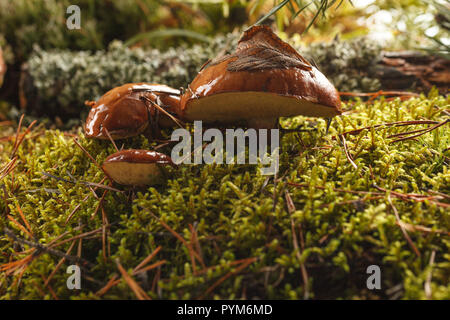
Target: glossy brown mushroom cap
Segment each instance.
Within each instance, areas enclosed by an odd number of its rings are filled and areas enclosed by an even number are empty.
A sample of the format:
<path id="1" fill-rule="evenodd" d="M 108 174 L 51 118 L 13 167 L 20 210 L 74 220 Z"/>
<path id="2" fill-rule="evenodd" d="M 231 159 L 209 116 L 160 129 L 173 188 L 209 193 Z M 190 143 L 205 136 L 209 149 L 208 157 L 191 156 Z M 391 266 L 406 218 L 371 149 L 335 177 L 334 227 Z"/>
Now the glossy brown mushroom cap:
<path id="1" fill-rule="evenodd" d="M 157 163 L 159 164 L 175 166 L 175 165 L 169 156 L 159 152 L 139 149 L 128 149 L 126 150 L 122 150 L 110 155 L 105 160 L 105 162 L 119 162 L 140 163 Z"/>
<path id="2" fill-rule="evenodd" d="M 142 95 L 146 97 L 150 100 L 162 107 L 165 106 L 167 111 L 174 113 L 179 104 L 179 90 L 163 85 L 142 83 L 130 83 L 115 88 L 109 91 L 96 102 L 86 102 L 92 107 L 89 113 L 84 126 L 86 136 L 103 139 L 108 139 L 105 128 L 108 130 L 113 139 L 125 138 L 137 135 L 143 132 L 147 127 L 149 123 L 149 116 L 154 117 L 156 113 L 156 109 L 141 99 Z M 160 114 L 158 120 L 152 119 L 156 121 L 160 120 L 163 126 L 168 122 L 164 114 Z"/>
<path id="3" fill-rule="evenodd" d="M 338 93 L 334 87 L 322 73 L 299 54 L 296 50 L 276 36 L 268 26 L 256 26 L 246 31 L 240 39 L 235 53 L 213 60 L 202 70 L 192 82 L 181 99 L 180 116 L 190 121 L 197 120 L 225 122 L 235 122 L 240 119 L 245 120 L 251 120 L 257 118 L 266 119 L 299 115 L 323 117 L 330 117 L 341 114 L 340 101 Z"/>
<path id="4" fill-rule="evenodd" d="M 109 177 L 119 184 L 139 186 L 160 184 L 164 182 L 164 174 L 162 170 L 162 166 L 168 165 L 176 167 L 169 156 L 154 151 L 129 149 L 117 152 L 107 157 L 102 166 L 103 169 Z"/>

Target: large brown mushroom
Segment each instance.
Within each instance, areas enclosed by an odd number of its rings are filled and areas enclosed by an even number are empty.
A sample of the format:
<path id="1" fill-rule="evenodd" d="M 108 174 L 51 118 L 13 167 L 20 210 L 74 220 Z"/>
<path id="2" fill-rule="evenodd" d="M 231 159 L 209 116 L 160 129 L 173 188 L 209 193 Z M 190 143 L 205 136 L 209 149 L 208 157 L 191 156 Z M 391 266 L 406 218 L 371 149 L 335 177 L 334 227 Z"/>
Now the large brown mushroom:
<path id="1" fill-rule="evenodd" d="M 120 151 L 108 156 L 102 165 L 102 167 L 106 174 L 113 180 L 119 184 L 137 186 L 152 185 L 164 183 L 165 179 L 164 180 L 165 175 L 164 166 L 171 166 L 176 167 L 169 156 L 154 151 L 129 149 Z"/>
<path id="2" fill-rule="evenodd" d="M 173 122 L 164 112 L 160 112 L 159 107 L 170 113 L 174 113 L 178 107 L 180 91 L 165 85 L 142 83 L 129 83 L 110 90 L 97 101 L 86 102 L 91 108 L 84 126 L 86 136 L 95 138 L 108 139 L 107 130 L 113 139 L 119 139 L 134 136 L 144 132 L 150 124 L 157 125 L 161 127 L 174 126 Z"/>
<path id="3" fill-rule="evenodd" d="M 206 64 L 188 87 L 181 100 L 179 113 L 180 117 L 188 121 L 201 120 L 208 123 L 224 123 L 235 124 L 241 122 L 250 127 L 273 127 L 279 117 L 300 115 L 329 118 L 341 114 L 340 101 L 338 93 L 335 88 L 322 73 L 299 54 L 296 50 L 276 36 L 268 26 L 256 26 L 251 28 L 243 34 L 234 53 L 220 57 Z"/>

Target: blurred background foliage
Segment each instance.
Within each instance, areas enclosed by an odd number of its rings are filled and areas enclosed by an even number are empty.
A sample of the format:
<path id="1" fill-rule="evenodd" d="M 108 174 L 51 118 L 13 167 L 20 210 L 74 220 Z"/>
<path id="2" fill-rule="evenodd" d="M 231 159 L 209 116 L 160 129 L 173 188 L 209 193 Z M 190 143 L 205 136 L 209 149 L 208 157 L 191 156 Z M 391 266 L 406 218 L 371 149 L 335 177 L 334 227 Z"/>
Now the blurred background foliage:
<path id="1" fill-rule="evenodd" d="M 374 60 L 379 48 L 389 50 L 412 49 L 450 57 L 450 2 L 446 0 L 211 0 L 120 0 L 80 0 L 75 3 L 71 0 L 0 0 L 0 48 L 8 69 L 0 89 L 0 117 L 5 118 L 5 110 L 11 110 L 10 105 L 19 107 L 20 103 L 19 84 L 28 65 L 32 65 L 36 56 L 52 57 L 51 51 L 63 50 L 77 56 L 79 51 L 91 51 L 85 56 L 92 55 L 97 57 L 96 65 L 105 65 L 109 54 L 102 58 L 102 52 L 106 52 L 115 39 L 132 49 L 141 48 L 147 53 L 156 50 L 155 60 L 165 59 L 165 51 L 179 50 L 168 54 L 170 63 L 154 62 L 159 66 L 184 61 L 186 65 L 170 66 L 168 72 L 155 71 L 158 77 L 142 75 L 141 80 L 159 79 L 160 75 L 180 73 L 180 75 L 161 78 L 168 84 L 188 83 L 204 60 L 233 48 L 242 30 L 254 24 L 267 24 L 277 31 L 281 38 L 289 41 L 304 53 L 314 58 L 340 90 L 362 90 L 377 89 L 377 84 L 356 70 L 341 76 L 343 67 L 335 68 L 336 63 L 331 65 L 326 61 L 343 59 L 353 60 L 343 56 L 364 51 L 363 57 L 373 56 L 365 49 L 374 48 Z M 80 69 L 80 65 L 67 58 L 67 65 L 58 65 L 57 72 L 49 73 L 50 68 L 39 68 L 38 64 L 34 64 L 42 78 L 37 79 L 35 86 L 39 87 L 39 82 L 56 95 L 61 88 L 61 72 L 70 69 L 81 77 L 89 66 Z M 67 7 L 74 4 L 81 8 L 81 29 L 69 30 L 66 25 Z M 117 82 L 137 79 L 136 75 L 119 77 L 107 76 L 112 80 L 103 84 L 97 83 L 94 91 L 110 89 Z M 361 41 L 362 50 L 357 47 L 361 37 L 377 45 L 366 46 L 366 41 Z M 44 97 L 43 102 L 56 100 L 51 93 Z M 354 41 L 349 45 L 338 45 L 337 38 L 341 41 Z M 114 65 L 120 66 L 121 57 L 115 57 Z M 66 99 L 74 108 L 72 101 L 82 93 L 73 95 L 73 99 Z M 330 52 L 337 44 L 336 55 Z M 194 57 L 185 57 L 187 54 L 198 54 Z M 178 54 L 181 59 L 171 59 Z M 82 84 L 91 80 L 76 82 Z M 355 81 L 350 84 L 348 77 Z M 86 94 L 92 90 L 82 90 Z M 66 61 L 58 58 L 54 61 Z M 71 86 L 69 81 L 64 86 Z M 185 48 L 193 48 L 190 52 Z M 49 56 L 42 52 L 50 52 Z"/>
<path id="2" fill-rule="evenodd" d="M 163 49 L 183 43 L 189 44 L 207 41 L 218 33 L 228 33 L 235 29 L 254 24 L 274 9 L 278 9 L 273 15 L 264 21 L 276 27 L 286 37 L 297 37 L 306 43 L 331 40 L 338 34 L 344 39 L 365 35 L 372 36 L 385 43 L 385 47 L 400 48 L 421 48 L 437 50 L 448 53 L 450 41 L 448 32 L 450 28 L 450 3 L 446 0 L 305 0 L 190 0 L 186 1 L 176 0 L 171 1 L 157 0 L 123 0 L 119 1 L 105 0 L 82 0 L 75 2 L 81 9 L 82 28 L 78 30 L 68 30 L 65 23 L 68 16 L 65 9 L 74 2 L 66 0 L 0 0 L 0 45 L 6 47 L 8 64 L 25 61 L 36 44 L 42 49 L 54 48 L 78 50 L 96 50 L 106 48 L 112 40 L 121 40 L 132 46 L 150 46 L 154 48 Z"/>

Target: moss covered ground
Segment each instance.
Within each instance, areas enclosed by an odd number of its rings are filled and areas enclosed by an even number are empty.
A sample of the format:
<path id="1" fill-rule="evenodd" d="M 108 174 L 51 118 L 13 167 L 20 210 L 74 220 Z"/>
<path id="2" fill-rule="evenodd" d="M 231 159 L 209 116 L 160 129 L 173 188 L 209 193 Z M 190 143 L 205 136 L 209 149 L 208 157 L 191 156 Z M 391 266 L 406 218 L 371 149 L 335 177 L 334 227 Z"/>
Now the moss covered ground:
<path id="1" fill-rule="evenodd" d="M 324 120 L 300 117 L 282 120 L 283 127 L 314 126 L 316 131 L 284 134 L 281 141 L 280 170 L 276 177 L 261 176 L 256 165 L 184 165 L 169 172 L 167 184 L 156 187 L 132 189 L 110 184 L 98 167 L 74 141 L 75 136 L 80 145 L 100 163 L 115 150 L 111 142 L 85 139 L 80 128 L 67 132 L 44 129 L 37 124 L 28 132 L 15 153 L 16 129 L 3 122 L 1 127 L 0 222 L 0 299 L 88 299 L 183 298 L 358 299 L 390 298 L 395 299 L 450 299 L 450 215 L 449 127 L 448 122 L 450 98 L 432 93 L 404 100 L 379 98 L 369 103 L 354 99 L 344 105 L 345 115 L 335 118 L 327 135 Z M 82 290 L 67 290 L 67 267 L 75 262 L 82 267 Z M 381 269 L 381 290 L 369 290 L 366 285 L 368 265 L 378 265 Z M 141 136 L 117 142 L 127 148 L 152 148 L 158 144 Z M 373 126 L 401 121 L 415 121 L 406 126 Z M 402 132 L 433 128 L 417 137 Z M 170 154 L 170 147 L 161 147 L 160 151 Z M 342 135 L 346 131 L 366 129 Z"/>

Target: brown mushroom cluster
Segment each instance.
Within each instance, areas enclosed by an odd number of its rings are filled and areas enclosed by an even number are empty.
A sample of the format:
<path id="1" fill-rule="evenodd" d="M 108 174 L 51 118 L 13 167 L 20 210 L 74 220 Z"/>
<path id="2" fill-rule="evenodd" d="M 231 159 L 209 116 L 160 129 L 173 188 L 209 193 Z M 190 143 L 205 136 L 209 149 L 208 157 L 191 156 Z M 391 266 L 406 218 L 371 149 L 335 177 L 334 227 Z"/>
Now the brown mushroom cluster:
<path id="1" fill-rule="evenodd" d="M 249 128 L 276 128 L 278 118 L 300 115 L 329 118 L 341 114 L 340 99 L 337 90 L 321 72 L 298 53 L 295 49 L 275 35 L 268 26 L 255 26 L 244 32 L 234 53 L 216 58 L 206 63 L 184 92 L 161 84 L 138 83 L 125 84 L 109 91 L 97 101 L 86 102 L 91 108 L 85 124 L 85 134 L 89 137 L 104 139 L 122 139 L 143 133 L 153 137 L 157 136 L 160 128 L 174 127 L 177 118 L 185 122 L 200 120 L 209 125 L 243 125 Z M 108 176 L 119 184 L 130 185 L 145 185 L 161 183 L 163 175 L 162 166 L 173 164 L 168 156 L 153 151 L 131 150 L 120 151 L 108 157 L 103 164 L 103 169 Z"/>

